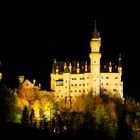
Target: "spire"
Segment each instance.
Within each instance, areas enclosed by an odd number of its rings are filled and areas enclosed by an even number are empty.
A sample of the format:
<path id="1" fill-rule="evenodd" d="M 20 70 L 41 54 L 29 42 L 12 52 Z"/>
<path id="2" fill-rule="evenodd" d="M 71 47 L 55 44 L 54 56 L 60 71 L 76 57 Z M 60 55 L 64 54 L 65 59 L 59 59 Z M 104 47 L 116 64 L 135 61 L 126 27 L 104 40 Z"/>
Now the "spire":
<path id="1" fill-rule="evenodd" d="M 96 19 L 95 21 L 94 19 L 94 33 L 98 32 L 97 31 Z"/>
<path id="2" fill-rule="evenodd" d="M 87 72 L 87 60 L 85 63 L 85 72 Z"/>
<path id="3" fill-rule="evenodd" d="M 109 72 L 112 72 L 112 64 L 110 60 L 109 65 Z"/>
<path id="4" fill-rule="evenodd" d="M 59 68 L 57 64 L 56 69 L 56 73 L 59 73 Z"/>
<path id="5" fill-rule="evenodd" d="M 54 65 L 56 63 L 56 59 L 54 59 Z"/>
<path id="6" fill-rule="evenodd" d="M 55 58 L 54 61 L 52 68 L 52 73 L 55 73 L 56 63 L 57 63 Z"/>
<path id="7" fill-rule="evenodd" d="M 69 66 L 69 70 L 71 74 L 72 71 L 72 66 L 70 61 Z"/>
<path id="8" fill-rule="evenodd" d="M 99 38 L 99 32 L 97 30 L 96 20 L 94 20 L 94 31 L 92 35 L 92 38 Z"/>
<path id="9" fill-rule="evenodd" d="M 121 67 L 121 53 L 119 53 L 119 58 L 118 62 L 119 60 L 118 67 Z"/>
<path id="10" fill-rule="evenodd" d="M 77 62 L 77 73 L 80 73 L 79 62 Z"/>

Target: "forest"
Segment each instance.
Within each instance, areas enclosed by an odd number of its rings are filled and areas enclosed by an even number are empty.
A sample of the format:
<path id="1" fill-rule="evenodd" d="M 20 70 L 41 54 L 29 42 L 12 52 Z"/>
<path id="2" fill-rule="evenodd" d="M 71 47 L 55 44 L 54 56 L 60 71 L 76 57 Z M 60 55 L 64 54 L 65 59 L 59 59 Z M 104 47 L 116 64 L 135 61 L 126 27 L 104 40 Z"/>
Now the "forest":
<path id="1" fill-rule="evenodd" d="M 38 90 L 19 88 L 15 90 L 10 88 L 1 82 L 0 87 L 0 121 L 1 127 L 4 132 L 12 134 L 15 139 L 18 134 L 24 134 L 25 137 L 32 137 L 39 138 L 37 137 L 48 138 L 82 138 L 82 137 L 95 139 L 99 139 L 103 137 L 107 139 L 114 140 L 119 139 L 123 137 L 129 140 L 136 139 L 136 140 L 140 138 L 140 105 L 137 101 L 130 97 L 125 97 L 123 101 L 121 98 L 112 96 L 111 93 L 105 94 L 101 91 L 100 95 L 94 96 L 90 91 L 87 95 L 83 94 L 78 96 L 71 102 L 62 99 L 58 101 L 54 100 L 53 96 L 47 95 L 38 96 Z"/>

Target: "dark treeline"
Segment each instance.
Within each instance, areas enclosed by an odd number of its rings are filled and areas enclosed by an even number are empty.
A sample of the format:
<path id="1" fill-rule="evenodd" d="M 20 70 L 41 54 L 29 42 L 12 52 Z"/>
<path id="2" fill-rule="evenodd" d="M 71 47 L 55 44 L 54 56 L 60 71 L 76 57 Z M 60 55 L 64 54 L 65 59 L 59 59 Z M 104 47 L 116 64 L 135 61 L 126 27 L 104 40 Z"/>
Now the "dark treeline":
<path id="1" fill-rule="evenodd" d="M 6 85 L 2 84 L 0 86 L 0 113 L 1 111 L 0 119 L 2 134 L 4 137 L 8 137 L 8 133 L 12 138 L 19 138 L 19 136 L 23 138 L 38 139 L 43 138 L 41 139 L 49 138 L 53 139 L 58 138 L 65 139 L 74 138 L 72 139 L 85 138 L 100 139 L 102 138 L 112 140 L 116 140 L 122 138 L 130 140 L 135 137 L 135 140 L 139 139 L 140 133 L 140 108 L 139 103 L 132 98 L 127 96 L 124 100 L 118 97 L 114 97 L 110 94 L 106 95 L 102 94 L 99 96 L 93 96 L 90 92 L 88 95 L 80 94 L 76 99 L 72 101 L 70 106 L 70 102 L 66 102 L 65 100 L 61 100 L 57 103 L 49 97 L 47 96 L 41 100 L 41 107 L 38 99 L 37 101 L 37 97 L 29 97 L 23 102 L 23 91 L 23 89 L 20 95 L 17 90 L 13 90 L 9 88 Z M 49 107 L 51 103 L 52 110 L 49 110 L 50 114 L 45 116 L 46 111 L 43 106 Z M 22 106 L 17 106 L 17 102 L 22 103 Z M 39 119 L 35 116 L 38 116 L 37 111 L 39 108 Z M 49 106 L 45 103 L 49 103 Z"/>

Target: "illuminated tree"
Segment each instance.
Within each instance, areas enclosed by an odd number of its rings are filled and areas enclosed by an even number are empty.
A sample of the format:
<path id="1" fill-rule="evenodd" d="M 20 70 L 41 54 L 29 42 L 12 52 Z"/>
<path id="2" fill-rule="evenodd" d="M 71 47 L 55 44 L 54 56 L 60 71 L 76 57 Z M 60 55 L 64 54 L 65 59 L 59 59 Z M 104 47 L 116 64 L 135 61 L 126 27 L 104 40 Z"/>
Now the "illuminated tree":
<path id="1" fill-rule="evenodd" d="M 107 116 L 109 117 L 105 118 L 105 130 L 108 134 L 110 136 L 115 138 L 118 130 L 118 117 L 116 113 L 116 106 L 114 102 L 110 101 L 109 103 L 105 105 L 106 110 L 107 114 Z"/>
<path id="2" fill-rule="evenodd" d="M 67 103 L 66 99 L 62 99 L 64 98 L 60 99 L 59 98 L 59 102 L 57 102 L 58 107 L 61 113 L 62 112 L 66 112 L 70 111 L 70 108 L 68 102 Z"/>
<path id="3" fill-rule="evenodd" d="M 74 112 L 85 112 L 85 106 L 86 108 L 85 104 L 86 100 L 85 102 L 86 98 L 87 97 L 83 94 L 80 95 L 75 97 L 75 99 L 72 105 L 72 109 L 70 109 Z"/>
<path id="4" fill-rule="evenodd" d="M 130 98 L 126 98 L 125 102 L 126 114 L 126 123 L 129 129 L 129 130 L 134 131 L 140 129 L 140 108 L 139 103 L 137 103 L 134 99 Z"/>
<path id="5" fill-rule="evenodd" d="M 29 102 L 27 100 L 23 98 L 17 97 L 17 102 L 16 103 L 18 108 L 19 106 L 19 110 L 20 108 L 23 112 L 24 107 L 27 106 L 28 107 L 29 106 Z"/>
<path id="6" fill-rule="evenodd" d="M 30 88 L 20 87 L 18 91 L 19 97 L 24 99 L 31 103 L 31 102 L 35 100 L 35 96 L 33 88 Z"/>

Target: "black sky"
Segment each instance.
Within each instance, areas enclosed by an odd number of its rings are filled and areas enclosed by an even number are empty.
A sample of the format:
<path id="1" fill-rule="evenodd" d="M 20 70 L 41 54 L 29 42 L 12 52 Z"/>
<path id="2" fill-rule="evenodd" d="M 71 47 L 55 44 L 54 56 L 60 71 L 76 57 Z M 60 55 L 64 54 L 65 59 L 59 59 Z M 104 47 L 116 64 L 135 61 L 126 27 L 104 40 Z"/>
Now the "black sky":
<path id="1" fill-rule="evenodd" d="M 138 7 L 136 3 L 108 2 L 104 2 L 96 1 L 81 3 L 83 2 L 77 3 L 64 2 L 62 3 L 53 1 L 50 3 L 35 5 L 24 6 L 20 6 L 15 10 L 15 14 L 10 14 L 4 17 L 4 22 L 2 23 L 0 28 L 1 32 L 1 43 L 0 45 L 2 49 L 0 52 L 0 58 L 2 62 L 2 68 L 4 72 L 4 80 L 12 86 L 17 82 L 17 77 L 19 73 L 23 73 L 28 79 L 36 78 L 38 82 L 42 83 L 43 87 L 49 89 L 49 76 L 54 58 L 61 60 L 85 60 L 89 59 L 89 55 L 90 49 L 89 43 L 94 24 L 93 25 L 95 18 L 97 21 L 97 27 L 100 32 L 102 40 L 101 53 L 102 51 L 102 60 L 109 59 L 113 59 L 118 57 L 120 51 L 122 55 L 123 72 L 124 71 L 123 77 L 125 89 L 132 97 L 140 97 L 138 90 L 139 85 L 136 81 L 136 77 L 140 77 L 138 65 L 139 65 L 139 21 L 139 11 Z"/>

